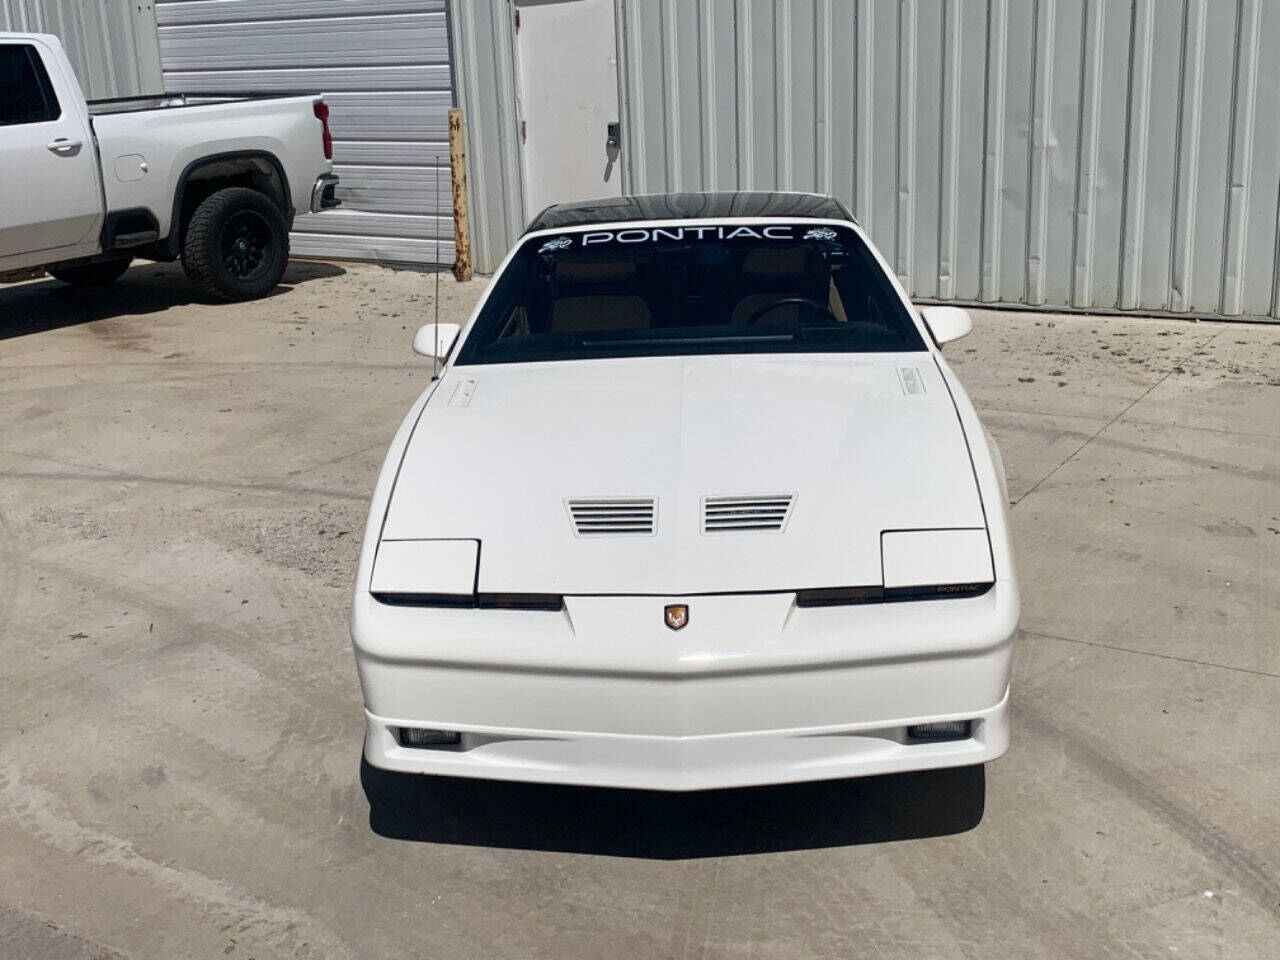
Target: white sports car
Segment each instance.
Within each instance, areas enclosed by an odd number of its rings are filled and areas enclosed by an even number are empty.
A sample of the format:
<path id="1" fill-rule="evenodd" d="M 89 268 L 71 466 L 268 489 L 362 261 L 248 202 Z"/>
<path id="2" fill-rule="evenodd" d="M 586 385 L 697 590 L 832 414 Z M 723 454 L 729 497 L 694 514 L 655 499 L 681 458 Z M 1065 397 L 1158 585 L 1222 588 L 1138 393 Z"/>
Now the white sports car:
<path id="1" fill-rule="evenodd" d="M 948 306 L 916 310 L 847 208 L 831 198 L 790 192 L 642 196 L 551 207 L 539 215 L 501 266 L 467 325 L 428 325 L 418 332 L 414 349 L 439 357 L 438 374 L 402 422 L 376 485 L 358 570 L 351 629 L 368 718 L 365 757 L 374 767 L 406 772 L 669 790 L 690 790 L 853 776 L 982 763 L 1007 750 L 1009 662 L 1020 610 L 999 454 L 938 347 L 970 331 L 968 313 Z"/>

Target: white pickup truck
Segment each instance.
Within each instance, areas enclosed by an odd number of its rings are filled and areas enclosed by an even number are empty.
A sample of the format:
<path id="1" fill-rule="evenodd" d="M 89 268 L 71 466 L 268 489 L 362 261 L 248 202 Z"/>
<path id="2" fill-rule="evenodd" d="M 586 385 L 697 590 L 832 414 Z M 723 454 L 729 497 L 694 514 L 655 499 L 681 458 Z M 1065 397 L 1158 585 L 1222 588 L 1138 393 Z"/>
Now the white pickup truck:
<path id="1" fill-rule="evenodd" d="M 107 284 L 121 275 L 134 257 L 165 261 L 181 259 L 189 279 L 203 294 L 226 302 L 263 296 L 277 285 L 288 262 L 288 233 L 297 210 L 315 212 L 337 205 L 327 107 L 318 96 L 232 98 L 224 96 L 167 95 L 87 102 L 58 38 L 47 35 L 0 33 L 0 275 L 42 267 L 55 277 L 70 284 Z"/>

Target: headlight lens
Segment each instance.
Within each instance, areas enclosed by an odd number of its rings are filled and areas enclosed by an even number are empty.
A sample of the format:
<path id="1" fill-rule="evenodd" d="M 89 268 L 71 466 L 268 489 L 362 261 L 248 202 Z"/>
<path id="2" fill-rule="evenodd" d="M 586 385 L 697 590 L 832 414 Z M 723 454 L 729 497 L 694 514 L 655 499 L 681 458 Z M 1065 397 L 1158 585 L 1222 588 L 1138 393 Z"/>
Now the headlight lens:
<path id="1" fill-rule="evenodd" d="M 800 607 L 819 607 L 969 597 L 982 595 L 992 588 L 992 582 L 926 585 L 908 587 L 886 588 L 877 586 L 824 588 L 796 591 L 796 605 Z"/>

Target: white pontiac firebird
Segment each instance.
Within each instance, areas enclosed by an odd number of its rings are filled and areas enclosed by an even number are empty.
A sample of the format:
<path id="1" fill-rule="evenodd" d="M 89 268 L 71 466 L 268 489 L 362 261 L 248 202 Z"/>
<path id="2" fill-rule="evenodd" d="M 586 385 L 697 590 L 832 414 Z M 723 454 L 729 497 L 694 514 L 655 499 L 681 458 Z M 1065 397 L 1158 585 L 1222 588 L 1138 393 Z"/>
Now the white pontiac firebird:
<path id="1" fill-rule="evenodd" d="M 1020 610 L 1000 457 L 939 346 L 970 331 L 968 314 L 954 307 L 915 308 L 847 208 L 831 198 L 790 192 L 641 196 L 551 207 L 539 215 L 505 260 L 466 325 L 425 326 L 414 349 L 438 357 L 437 376 L 402 421 L 376 484 L 357 574 L 351 630 L 368 721 L 364 757 L 375 767 L 391 771 L 666 790 L 690 790 L 848 777 L 982 763 L 1007 750 L 1010 658 Z"/>

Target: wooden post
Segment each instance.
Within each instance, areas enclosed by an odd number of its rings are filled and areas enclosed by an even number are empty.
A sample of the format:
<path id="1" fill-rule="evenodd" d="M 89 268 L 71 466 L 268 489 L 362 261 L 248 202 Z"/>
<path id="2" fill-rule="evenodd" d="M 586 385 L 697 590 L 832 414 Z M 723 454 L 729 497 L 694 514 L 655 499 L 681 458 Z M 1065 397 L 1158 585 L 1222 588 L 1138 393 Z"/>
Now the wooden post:
<path id="1" fill-rule="evenodd" d="M 472 279 L 472 267 L 467 198 L 467 185 L 462 110 L 453 107 L 448 113 L 448 124 L 451 170 L 453 210 L 455 229 L 455 255 L 454 274 L 457 280 L 463 281 Z"/>

